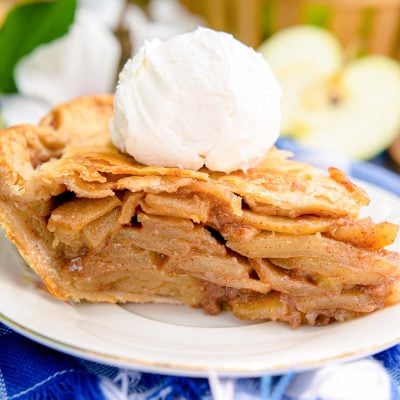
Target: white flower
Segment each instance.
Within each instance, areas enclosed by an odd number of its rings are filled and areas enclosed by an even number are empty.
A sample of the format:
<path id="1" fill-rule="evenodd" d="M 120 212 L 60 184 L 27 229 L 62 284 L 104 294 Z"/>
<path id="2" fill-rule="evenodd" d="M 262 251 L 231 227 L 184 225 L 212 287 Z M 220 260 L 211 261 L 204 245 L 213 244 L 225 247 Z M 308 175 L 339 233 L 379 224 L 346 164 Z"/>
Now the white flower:
<path id="1" fill-rule="evenodd" d="M 18 63 L 15 72 L 16 85 L 20 94 L 27 97 L 35 98 L 53 105 L 83 95 L 109 92 L 113 91 L 121 54 L 119 42 L 110 30 L 96 17 L 92 15 L 86 10 L 79 9 L 75 20 L 69 32 L 64 36 L 48 44 L 41 45 Z"/>
<path id="2" fill-rule="evenodd" d="M 130 39 L 132 46 L 133 54 L 137 52 L 139 48 L 143 45 L 146 39 L 158 38 L 164 40 L 168 39 L 176 35 L 194 30 L 199 26 L 205 26 L 205 23 L 198 17 L 190 13 L 180 4 L 178 0 L 150 0 L 148 10 L 150 18 L 137 6 L 133 5 L 129 5 L 125 13 L 123 20 L 124 27 L 129 31 Z"/>
<path id="3" fill-rule="evenodd" d="M 94 16 L 98 18 L 102 23 L 114 31 L 118 26 L 122 17 L 123 11 L 126 5 L 126 0 L 79 0 L 79 7 L 90 12 Z"/>

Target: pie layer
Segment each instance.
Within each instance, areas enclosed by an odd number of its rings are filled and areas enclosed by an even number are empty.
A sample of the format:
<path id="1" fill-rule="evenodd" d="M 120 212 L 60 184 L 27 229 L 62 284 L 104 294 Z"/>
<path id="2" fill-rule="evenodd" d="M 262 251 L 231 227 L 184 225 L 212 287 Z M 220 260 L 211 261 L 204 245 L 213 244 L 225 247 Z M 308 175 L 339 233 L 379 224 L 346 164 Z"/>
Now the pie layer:
<path id="1" fill-rule="evenodd" d="M 23 125 L 3 130 L 0 134 L 0 219 L 9 237 L 35 272 L 40 275 L 49 291 L 62 300 L 101 302 L 152 302 L 177 303 L 203 308 L 207 313 L 216 314 L 225 308 L 241 319 L 284 321 L 295 327 L 301 324 L 322 325 L 335 320 L 342 321 L 373 311 L 399 301 L 399 254 L 382 249 L 394 241 L 398 227 L 388 222 L 374 223 L 371 219 L 358 219 L 359 209 L 369 203 L 366 193 L 354 184 L 338 169 L 332 168 L 327 172 L 290 160 L 288 152 L 272 149 L 257 167 L 248 171 L 225 174 L 203 169 L 199 171 L 141 165 L 132 158 L 118 152 L 109 141 L 108 124 L 113 109 L 111 97 L 84 97 L 57 108 L 37 126 Z"/>

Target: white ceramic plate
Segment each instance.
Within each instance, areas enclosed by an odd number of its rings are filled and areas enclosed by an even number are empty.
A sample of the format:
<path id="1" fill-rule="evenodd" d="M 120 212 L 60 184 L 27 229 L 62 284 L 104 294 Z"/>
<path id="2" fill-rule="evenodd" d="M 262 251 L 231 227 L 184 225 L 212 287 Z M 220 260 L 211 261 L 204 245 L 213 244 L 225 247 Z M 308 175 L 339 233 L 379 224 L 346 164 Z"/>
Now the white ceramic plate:
<path id="1" fill-rule="evenodd" d="M 107 304 L 70 304 L 61 302 L 47 294 L 29 271 L 8 241 L 1 236 L 0 241 L 0 319 L 12 328 L 40 343 L 64 352 L 105 363 L 148 371 L 191 376 L 206 376 L 210 370 L 222 375 L 253 376 L 265 373 L 279 373 L 290 370 L 302 370 L 317 367 L 327 363 L 353 359 L 382 350 L 400 342 L 400 305 L 393 306 L 356 320 L 324 327 L 304 327 L 294 330 L 284 325 L 270 322 L 252 323 L 242 323 L 226 313 L 219 316 L 206 316 L 199 310 L 169 305 L 134 305 L 122 306 Z M 372 202 L 365 213 L 378 220 L 387 219 L 400 224 L 400 199 L 375 187 L 367 186 Z M 400 251 L 400 239 L 391 248 Z"/>

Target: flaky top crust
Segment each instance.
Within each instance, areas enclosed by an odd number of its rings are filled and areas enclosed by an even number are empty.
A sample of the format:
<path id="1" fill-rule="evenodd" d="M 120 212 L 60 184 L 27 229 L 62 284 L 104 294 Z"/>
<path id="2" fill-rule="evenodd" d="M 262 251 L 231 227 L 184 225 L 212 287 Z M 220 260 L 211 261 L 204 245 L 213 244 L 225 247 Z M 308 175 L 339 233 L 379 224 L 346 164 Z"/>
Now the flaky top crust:
<path id="1" fill-rule="evenodd" d="M 113 108 L 111 96 L 84 97 L 60 106 L 43 119 L 38 126 L 24 125 L 13 127 L 3 131 L 0 137 L 0 152 L 1 178 L 6 184 L 2 191 L 18 196 L 23 196 L 26 201 L 45 199 L 65 191 L 65 187 L 81 197 L 96 198 L 114 195 L 114 190 L 133 189 L 144 187 L 157 191 L 162 187 L 167 193 L 189 185 L 199 185 L 203 191 L 210 191 L 236 214 L 241 214 L 242 199 L 253 208 L 273 207 L 272 212 L 293 217 L 304 214 L 334 216 L 357 216 L 361 206 L 368 204 L 368 198 L 365 192 L 348 180 L 341 171 L 331 168 L 328 173 L 305 164 L 289 160 L 290 153 L 272 148 L 259 165 L 246 173 L 241 171 L 225 174 L 204 169 L 197 171 L 156 166 L 145 166 L 136 162 L 132 157 L 120 153 L 110 142 L 108 127 Z"/>

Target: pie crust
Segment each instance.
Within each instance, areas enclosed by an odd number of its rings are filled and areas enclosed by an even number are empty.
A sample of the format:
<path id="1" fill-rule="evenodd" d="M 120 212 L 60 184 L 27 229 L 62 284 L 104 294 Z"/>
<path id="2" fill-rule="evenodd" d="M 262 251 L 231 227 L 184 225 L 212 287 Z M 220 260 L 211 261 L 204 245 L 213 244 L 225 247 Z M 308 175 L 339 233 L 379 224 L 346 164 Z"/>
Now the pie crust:
<path id="1" fill-rule="evenodd" d="M 110 142 L 108 124 L 113 111 L 112 96 L 95 96 L 81 98 L 56 108 L 37 125 L 19 125 L 0 132 L 0 220 L 7 234 L 30 266 L 41 277 L 50 293 L 63 300 L 101 302 L 149 302 L 176 303 L 203 308 L 207 313 L 216 314 L 225 309 L 242 319 L 283 321 L 294 327 L 301 324 L 324 325 L 335 320 L 342 321 L 374 311 L 399 301 L 399 254 L 382 249 L 394 241 L 399 227 L 388 222 L 374 223 L 370 218 L 358 219 L 360 208 L 368 204 L 368 196 L 338 169 L 330 168 L 328 172 L 288 159 L 292 154 L 273 148 L 257 167 L 248 171 L 225 174 L 203 169 L 199 171 L 141 165 L 131 157 L 120 153 Z"/>

